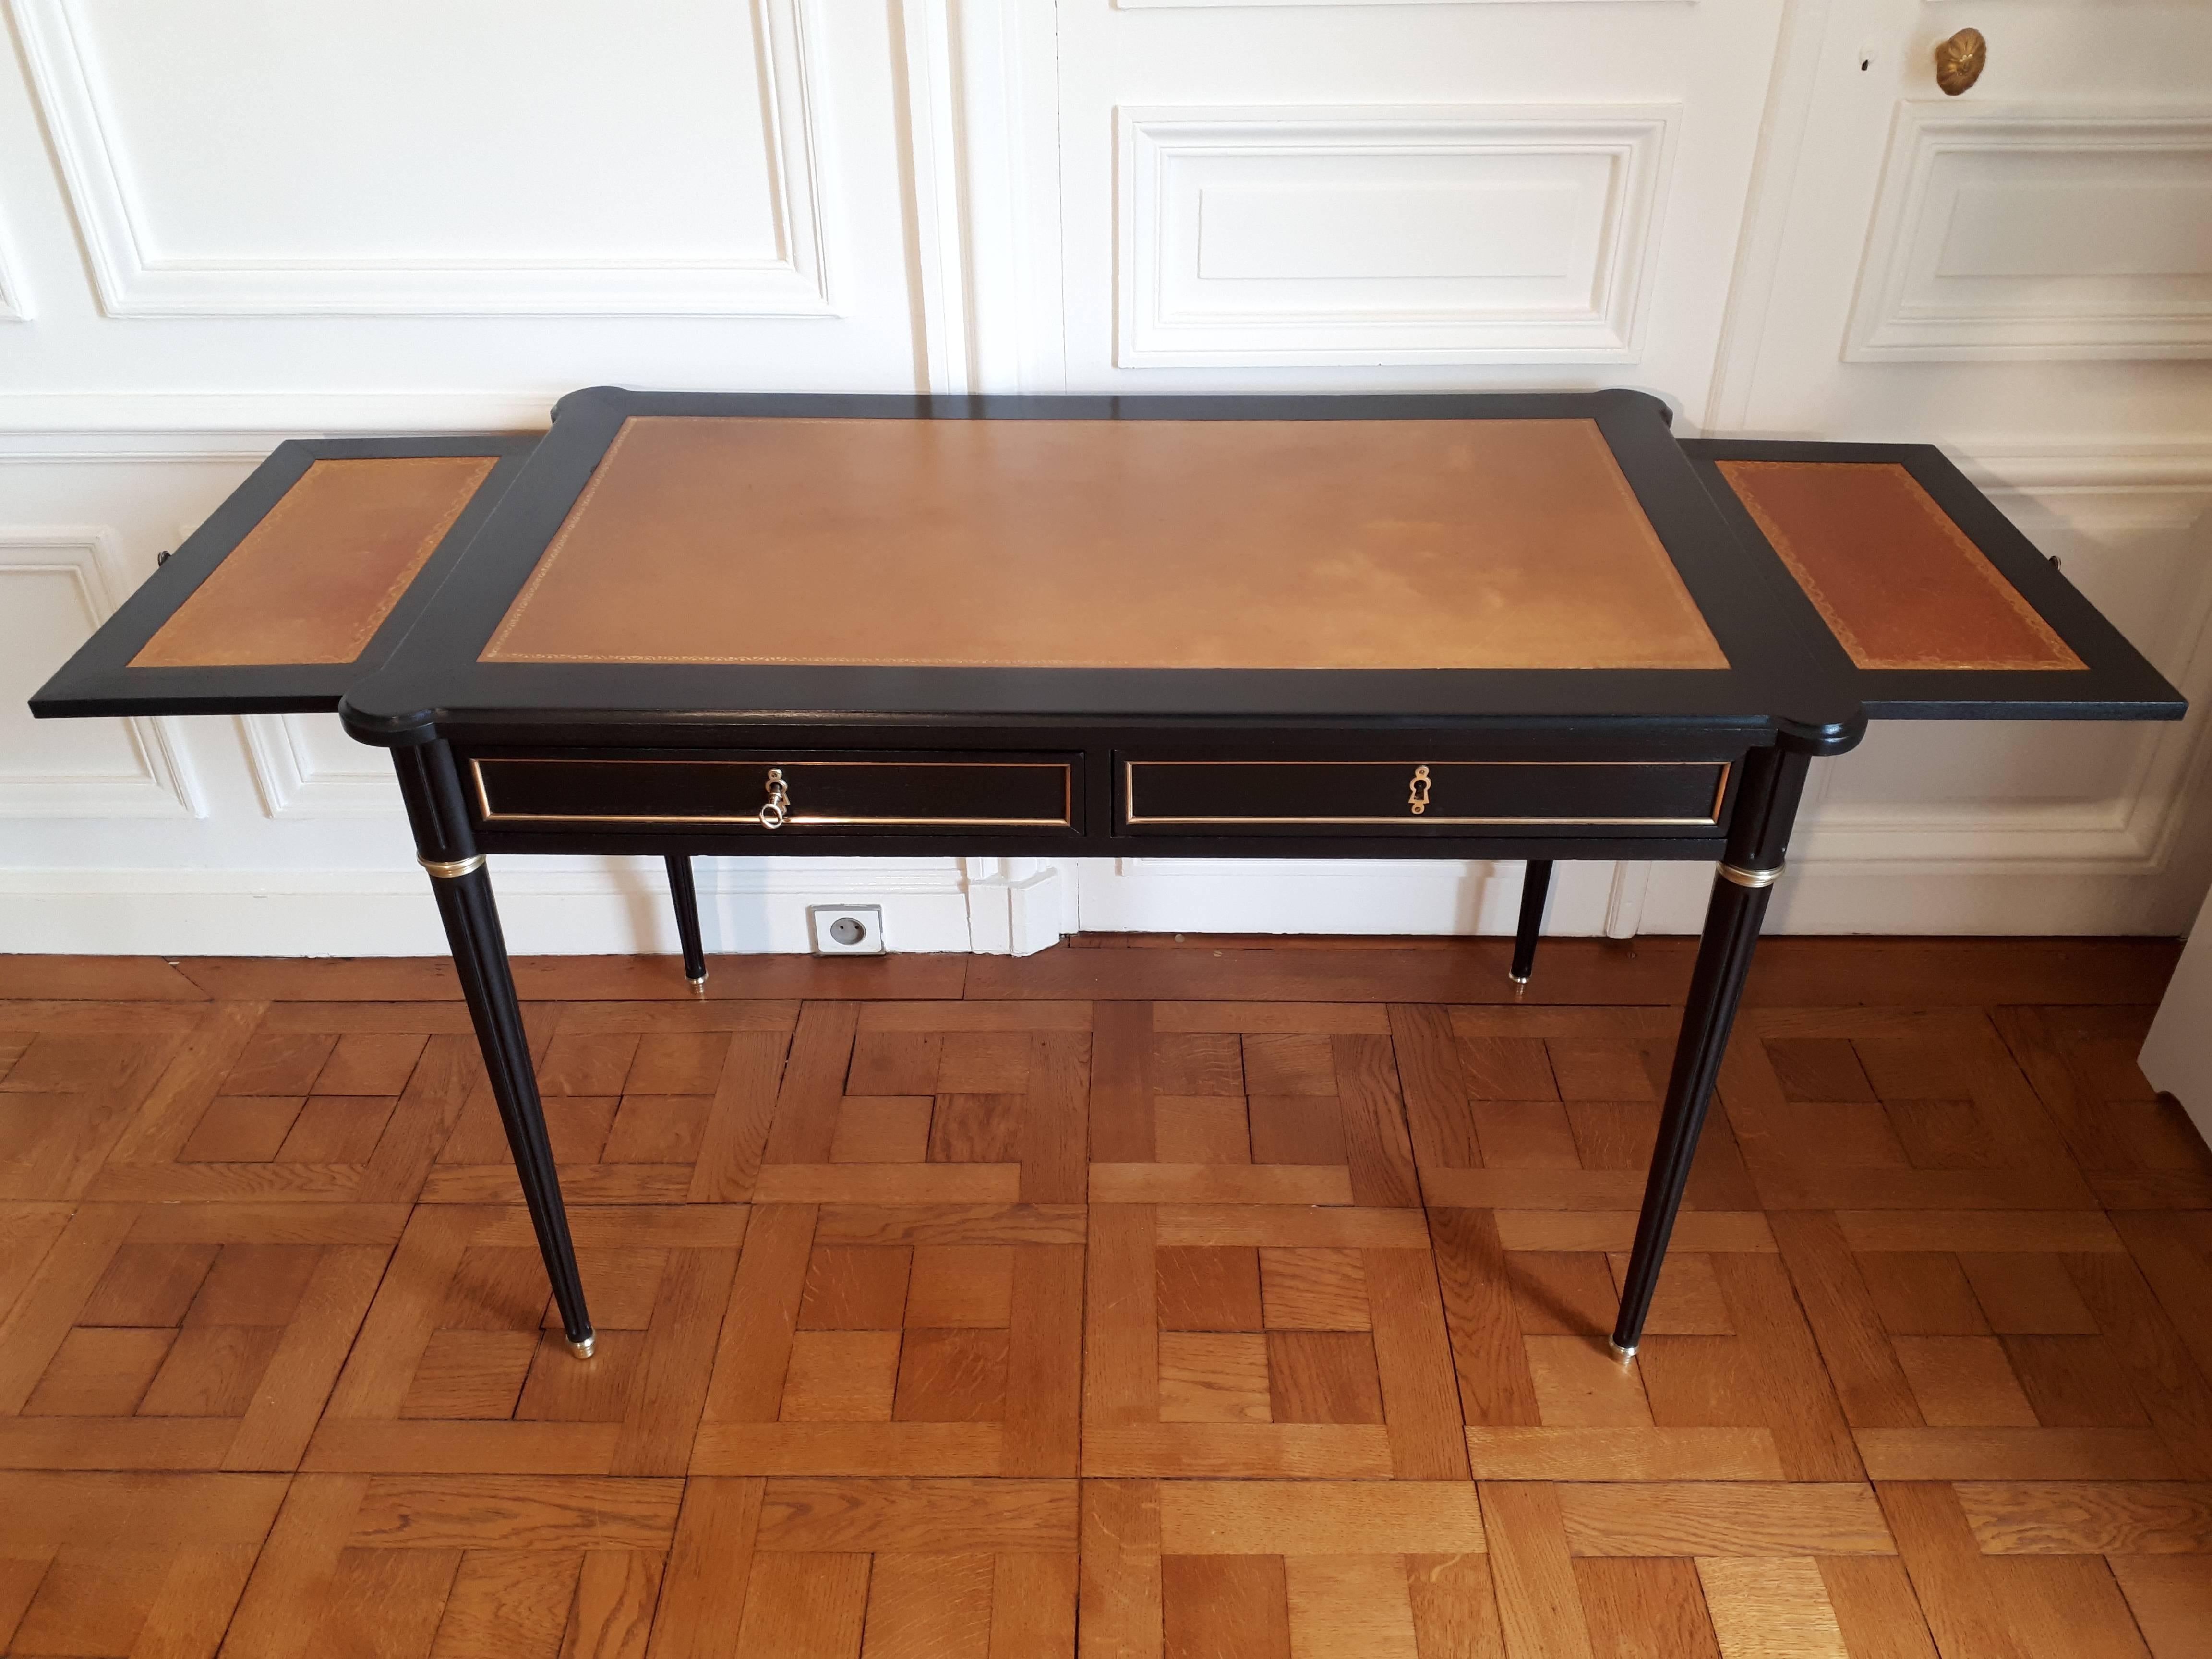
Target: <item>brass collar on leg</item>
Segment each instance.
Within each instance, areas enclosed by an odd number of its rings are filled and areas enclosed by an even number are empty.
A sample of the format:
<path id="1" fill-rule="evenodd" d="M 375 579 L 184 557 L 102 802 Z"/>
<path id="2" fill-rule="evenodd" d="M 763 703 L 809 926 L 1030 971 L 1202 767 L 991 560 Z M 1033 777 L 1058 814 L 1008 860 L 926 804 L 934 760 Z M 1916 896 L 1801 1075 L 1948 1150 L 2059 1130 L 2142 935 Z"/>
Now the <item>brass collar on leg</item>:
<path id="1" fill-rule="evenodd" d="M 485 855 L 477 854 L 459 860 L 441 861 L 418 856 L 418 862 L 432 877 L 441 878 L 455 878 L 467 875 L 483 868 L 485 863 Z"/>
<path id="2" fill-rule="evenodd" d="M 1754 889 L 1765 887 L 1774 883 L 1784 871 L 1781 863 L 1768 870 L 1747 870 L 1723 862 L 1718 865 L 1718 873 L 1723 878 L 1740 886 Z"/>

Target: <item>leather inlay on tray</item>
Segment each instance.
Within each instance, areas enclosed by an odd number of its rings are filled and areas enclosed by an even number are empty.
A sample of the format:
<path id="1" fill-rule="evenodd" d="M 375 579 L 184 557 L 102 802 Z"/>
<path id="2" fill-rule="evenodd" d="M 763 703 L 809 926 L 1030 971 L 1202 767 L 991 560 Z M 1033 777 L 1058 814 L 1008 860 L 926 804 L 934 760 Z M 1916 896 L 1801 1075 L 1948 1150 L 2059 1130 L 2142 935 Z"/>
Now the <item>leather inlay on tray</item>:
<path id="1" fill-rule="evenodd" d="M 1895 463 L 1723 460 L 1716 465 L 1858 668 L 1863 669 L 2080 670 L 2082 662 L 1903 466 Z"/>
<path id="2" fill-rule="evenodd" d="M 482 655 L 484 661 L 1266 668 L 1723 668 L 1728 664 L 1592 420 L 1328 421 L 902 420 L 640 416 L 628 420 Z"/>
<path id="3" fill-rule="evenodd" d="M 434 456 L 317 460 L 132 659 L 131 667 L 342 664 L 355 661 L 494 467 L 497 457 Z"/>

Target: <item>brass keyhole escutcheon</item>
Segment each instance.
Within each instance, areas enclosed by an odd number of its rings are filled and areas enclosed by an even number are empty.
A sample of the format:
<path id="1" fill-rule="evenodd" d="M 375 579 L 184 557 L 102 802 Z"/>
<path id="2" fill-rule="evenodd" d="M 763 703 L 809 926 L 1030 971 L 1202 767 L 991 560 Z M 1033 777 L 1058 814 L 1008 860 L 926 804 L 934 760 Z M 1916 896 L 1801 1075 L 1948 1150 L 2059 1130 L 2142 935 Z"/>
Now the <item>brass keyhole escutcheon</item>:
<path id="1" fill-rule="evenodd" d="M 767 772 L 766 783 L 768 799 L 759 811 L 759 820 L 764 827 L 772 830 L 781 828 L 788 819 L 790 805 L 788 789 L 781 770 L 773 767 Z"/>
<path id="2" fill-rule="evenodd" d="M 1418 816 L 1425 813 L 1429 804 L 1431 782 L 1429 768 L 1425 764 L 1417 767 L 1413 775 L 1409 793 L 1408 805 L 1413 815 Z"/>
<path id="3" fill-rule="evenodd" d="M 1950 96 L 1960 95 L 1976 84 L 1986 66 L 1987 47 L 1985 38 L 1978 30 L 1970 27 L 1960 29 L 1935 48 L 1936 81 L 1942 91 Z"/>

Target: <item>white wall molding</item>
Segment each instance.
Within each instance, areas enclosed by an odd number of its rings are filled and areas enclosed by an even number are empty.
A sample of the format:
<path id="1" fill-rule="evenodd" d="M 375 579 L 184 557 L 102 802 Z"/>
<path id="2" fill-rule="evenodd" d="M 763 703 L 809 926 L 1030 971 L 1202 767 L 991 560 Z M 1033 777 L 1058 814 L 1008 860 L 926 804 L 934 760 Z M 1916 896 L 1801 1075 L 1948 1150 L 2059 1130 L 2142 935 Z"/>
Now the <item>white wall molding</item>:
<path id="1" fill-rule="evenodd" d="M 1054 12 L 1017 0 L 899 0 L 902 84 L 913 227 L 915 311 L 926 390 L 936 394 L 1012 392 L 1030 389 L 1023 364 L 1032 277 L 1026 258 L 1033 240 L 1031 191 L 1057 183 L 1048 150 L 1039 164 L 1027 126 L 1039 78 L 1028 59 L 1040 33 L 1048 46 Z M 1049 76 L 1040 101 L 1051 109 Z"/>
<path id="2" fill-rule="evenodd" d="M 0 466 L 80 464 L 106 465 L 131 463 L 210 462 L 259 464 L 285 439 L 306 435 L 297 431 L 253 433 L 218 430 L 70 431 L 10 432 L 4 428 L 4 415 L 0 415 Z"/>
<path id="3" fill-rule="evenodd" d="M 1078 927 L 1074 905 L 1077 881 L 1073 860 L 981 857 L 963 860 L 969 917 L 969 951 L 978 953 L 1027 956 L 1054 945 Z"/>
<path id="4" fill-rule="evenodd" d="M 2160 492 L 2212 493 L 2212 432 L 2199 437 L 2148 444 L 2130 435 L 2105 439 L 2026 440 L 2000 436 L 1969 436 L 1944 441 L 1946 453 L 1972 481 L 1983 489 L 2040 496 L 2073 490 L 2148 498 Z"/>
<path id="5" fill-rule="evenodd" d="M 12 263 L 9 239 L 4 221 L 0 221 L 0 322 L 28 321 L 29 311 L 20 285 L 11 276 Z"/>
<path id="6" fill-rule="evenodd" d="M 120 767 L 104 769 L 11 769 L 0 775 L 0 817 L 37 818 L 198 817 L 204 814 L 201 794 L 171 720 L 134 716 L 112 722 L 124 740 Z M 18 647 L 26 655 L 58 642 L 73 652 L 113 612 L 118 594 L 132 586 L 123 567 L 113 533 L 103 526 L 0 526 L 0 592 L 35 580 L 61 586 L 63 608 L 78 612 L 63 623 L 75 630 L 63 641 L 24 640 Z M 15 599 L 0 598 L 0 611 L 27 614 Z M 90 742 L 106 721 L 76 727 Z M 27 696 L 46 675 L 37 671 L 20 690 Z M 29 720 L 27 711 L 9 710 L 8 718 Z M 72 726 L 55 725 L 51 732 L 70 732 Z"/>
<path id="7" fill-rule="evenodd" d="M 1639 933 L 1653 866 L 1650 860 L 1621 860 L 1614 864 L 1603 930 L 1604 937 L 1618 939 L 1633 939 Z"/>
<path id="8" fill-rule="evenodd" d="M 1124 367 L 1219 364 L 1631 362 L 1638 359 L 1678 106 L 1676 105 L 1139 106 L 1120 109 L 1117 363 Z"/>
<path id="9" fill-rule="evenodd" d="M 115 317 L 447 314 L 476 316 L 587 315 L 798 316 L 833 314 L 824 246 L 809 10 L 815 0 L 750 0 L 754 38 L 758 46 L 775 249 L 767 258 L 708 259 L 641 255 L 597 259 L 553 252 L 515 258 L 434 258 L 416 253 L 376 261 L 271 257 L 264 252 L 188 258 L 166 258 L 152 246 L 118 129 L 85 40 L 81 0 L 15 0 L 19 34 L 105 313 Z"/>
<path id="10" fill-rule="evenodd" d="M 264 814 L 272 818 L 385 818 L 398 826 L 404 820 L 404 809 L 393 772 L 380 750 L 349 743 L 360 757 L 356 765 L 335 765 L 321 752 L 310 721 L 331 721 L 335 717 L 283 714 L 240 716 L 238 722 Z"/>
<path id="11" fill-rule="evenodd" d="M 130 392 L 50 393 L 0 391 L 0 460 L 264 458 L 284 438 L 422 432 L 543 431 L 550 422 L 552 404 L 571 387 L 562 386 L 538 392 L 344 391 L 190 393 Z"/>
<path id="12" fill-rule="evenodd" d="M 1990 808 L 1968 804 L 1907 808 L 1818 806 L 1794 841 L 1791 862 L 1802 867 L 1833 870 L 1858 866 L 1960 875 L 2154 875 L 2163 869 L 2183 803 L 2170 795 L 2152 796 L 2139 787 L 2124 799 L 2078 805 Z"/>
<path id="13" fill-rule="evenodd" d="M 973 390 L 988 394 L 1049 389 L 1050 376 L 1041 377 L 1028 366 L 1048 314 L 1052 336 L 1059 334 L 1060 296 L 1056 256 L 1040 252 L 1056 246 L 1058 227 L 1057 82 L 1054 73 L 1057 10 L 1020 0 L 959 0 L 953 11 L 961 141 L 960 169 L 969 312 L 966 319 Z"/>
<path id="14" fill-rule="evenodd" d="M 1979 103 L 1907 100 L 1898 105 L 1844 356 L 1846 362 L 2170 357 L 2212 356 L 2212 109 Z"/>
<path id="15" fill-rule="evenodd" d="M 1736 429 L 1745 423 L 1784 242 L 1792 198 L 1812 122 L 1830 0 L 1784 0 L 1746 206 L 1701 423 L 1710 429 Z"/>
<path id="16" fill-rule="evenodd" d="M 926 388 L 935 395 L 965 395 L 974 380 L 966 199 L 967 189 L 961 98 L 963 80 L 954 0 L 899 0 L 898 16 L 903 53 L 902 66 L 918 331 L 921 337 Z"/>

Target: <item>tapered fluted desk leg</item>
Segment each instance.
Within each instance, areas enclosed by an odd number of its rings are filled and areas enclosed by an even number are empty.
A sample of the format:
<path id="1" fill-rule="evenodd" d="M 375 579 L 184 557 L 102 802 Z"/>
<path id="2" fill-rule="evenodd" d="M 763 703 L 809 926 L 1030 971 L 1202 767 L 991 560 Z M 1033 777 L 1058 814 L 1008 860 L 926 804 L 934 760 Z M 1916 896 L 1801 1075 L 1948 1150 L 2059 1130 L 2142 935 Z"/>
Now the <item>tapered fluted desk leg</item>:
<path id="1" fill-rule="evenodd" d="M 670 855 L 665 860 L 683 957 L 685 975 L 695 992 L 702 992 L 707 976 L 694 878 L 690 858 L 686 855 Z"/>
<path id="2" fill-rule="evenodd" d="M 1725 856 L 1717 874 L 1692 981 L 1612 1342 L 1616 1354 L 1632 1358 L 1643 1333 L 1774 881 L 1779 875 L 1809 758 L 1802 753 L 1776 750 L 1754 752 L 1747 762 Z"/>
<path id="3" fill-rule="evenodd" d="M 510 966 L 483 857 L 475 851 L 451 751 L 443 742 L 394 750 L 395 763 L 418 845 L 418 860 L 428 871 L 569 1347 L 580 1359 L 592 1357 L 593 1337 Z"/>
<path id="4" fill-rule="evenodd" d="M 1516 984 L 1526 985 L 1530 978 L 1553 872 L 1553 860 L 1527 860 L 1510 976 Z"/>

